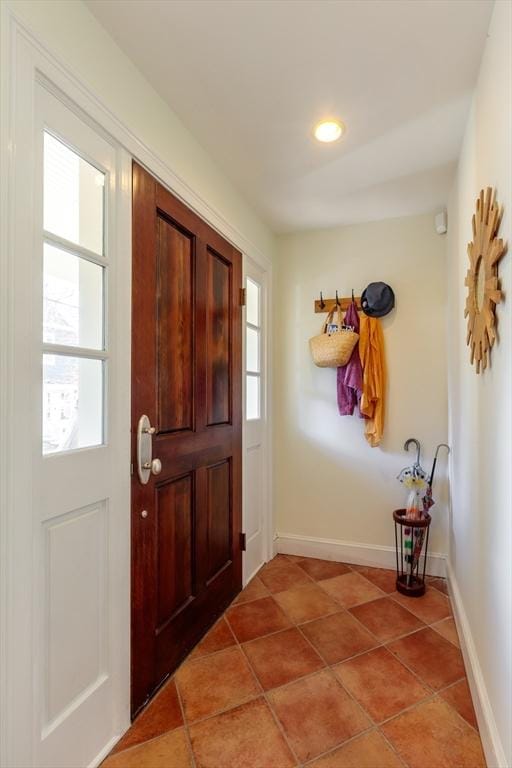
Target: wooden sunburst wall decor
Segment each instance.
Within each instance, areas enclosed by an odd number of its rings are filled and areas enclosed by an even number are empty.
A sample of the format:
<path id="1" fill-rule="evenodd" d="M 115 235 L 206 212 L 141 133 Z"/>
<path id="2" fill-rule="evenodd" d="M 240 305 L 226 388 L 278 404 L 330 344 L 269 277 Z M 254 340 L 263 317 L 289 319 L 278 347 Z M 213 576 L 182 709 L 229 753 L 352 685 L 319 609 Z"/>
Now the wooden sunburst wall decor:
<path id="1" fill-rule="evenodd" d="M 476 212 L 472 217 L 473 240 L 468 245 L 468 253 L 470 264 L 465 281 L 468 291 L 464 315 L 468 317 L 467 336 L 467 343 L 470 347 L 470 359 L 472 365 L 476 360 L 476 373 L 486 369 L 491 349 L 496 339 L 495 322 L 495 308 L 502 298 L 498 276 L 498 263 L 506 250 L 506 245 L 497 236 L 502 214 L 495 198 L 495 192 L 489 186 L 486 191 L 482 190 L 476 204 Z"/>

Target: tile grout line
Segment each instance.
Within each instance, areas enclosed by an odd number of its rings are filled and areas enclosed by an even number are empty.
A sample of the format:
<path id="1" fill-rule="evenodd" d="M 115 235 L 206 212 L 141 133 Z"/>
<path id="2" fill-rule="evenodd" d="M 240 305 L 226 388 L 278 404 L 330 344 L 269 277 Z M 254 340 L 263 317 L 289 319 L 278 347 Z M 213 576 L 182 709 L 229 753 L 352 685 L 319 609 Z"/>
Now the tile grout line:
<path id="1" fill-rule="evenodd" d="M 179 688 L 177 681 L 176 681 L 173 676 L 173 680 L 176 690 L 182 716 L 187 742 L 190 755 L 192 768 L 196 768 L 196 762 L 195 755 L 193 749 L 190 735 L 188 725 L 188 721 L 185 714 L 184 706 Z"/>
<path id="2" fill-rule="evenodd" d="M 265 691 L 249 658 L 245 652 L 243 645 L 238 640 L 235 634 L 235 640 L 240 651 L 245 659 L 252 673 L 255 680 L 261 691 L 261 695 L 266 703 L 271 715 L 289 750 L 292 757 L 295 761 L 296 767 L 300 767 L 302 764 L 292 746 L 276 713 L 275 713 L 271 702 L 267 696 L 267 692 Z"/>

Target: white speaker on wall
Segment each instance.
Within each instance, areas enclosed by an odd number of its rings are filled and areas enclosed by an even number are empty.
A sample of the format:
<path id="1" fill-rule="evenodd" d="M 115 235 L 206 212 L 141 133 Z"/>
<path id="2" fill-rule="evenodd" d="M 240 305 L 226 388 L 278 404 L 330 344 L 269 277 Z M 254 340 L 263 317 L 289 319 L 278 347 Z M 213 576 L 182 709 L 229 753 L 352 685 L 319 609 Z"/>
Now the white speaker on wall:
<path id="1" fill-rule="evenodd" d="M 436 232 L 441 235 L 447 233 L 447 215 L 446 211 L 441 211 L 440 213 L 436 214 L 435 219 L 435 224 Z"/>

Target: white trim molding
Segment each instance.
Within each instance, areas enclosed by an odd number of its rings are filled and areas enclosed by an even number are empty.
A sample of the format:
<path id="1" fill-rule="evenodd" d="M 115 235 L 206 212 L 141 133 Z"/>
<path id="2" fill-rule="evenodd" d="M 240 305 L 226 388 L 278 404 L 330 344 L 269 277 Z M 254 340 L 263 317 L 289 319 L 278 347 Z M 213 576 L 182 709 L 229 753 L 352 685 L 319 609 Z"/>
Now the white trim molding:
<path id="1" fill-rule="evenodd" d="M 470 689 L 478 724 L 485 757 L 488 768 L 511 768 L 507 760 L 496 723 L 469 623 L 453 568 L 448 558 L 446 564 L 446 572 L 456 625 Z"/>
<path id="2" fill-rule="evenodd" d="M 278 553 L 317 558 L 366 566 L 392 569 L 396 569 L 396 556 L 394 547 L 375 545 L 331 539 L 327 539 L 284 533 L 278 533 L 274 541 L 274 553 Z M 429 553 L 427 560 L 427 571 L 428 575 L 445 577 L 445 569 L 446 555 L 439 553 Z"/>

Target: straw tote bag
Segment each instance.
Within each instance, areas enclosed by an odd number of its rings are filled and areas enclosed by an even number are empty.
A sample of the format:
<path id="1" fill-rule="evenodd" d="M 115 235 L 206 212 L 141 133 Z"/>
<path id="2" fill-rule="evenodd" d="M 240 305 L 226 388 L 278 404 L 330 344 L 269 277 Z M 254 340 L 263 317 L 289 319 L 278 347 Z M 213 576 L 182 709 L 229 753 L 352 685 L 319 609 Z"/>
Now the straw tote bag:
<path id="1" fill-rule="evenodd" d="M 330 334 L 327 331 L 327 327 L 332 320 L 334 315 L 335 309 L 331 310 L 322 326 L 320 334 L 311 338 L 309 341 L 310 349 L 313 361 L 318 367 L 337 367 L 346 365 L 349 361 L 353 350 L 360 336 L 353 331 L 341 329 L 343 322 L 340 306 L 337 307 L 338 325 L 338 331 Z"/>

